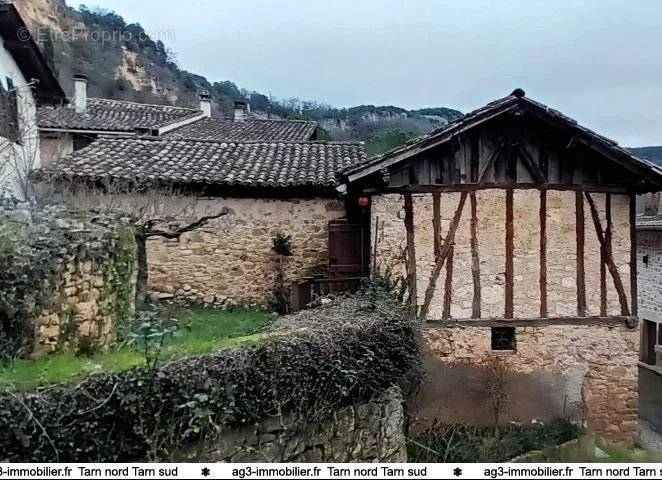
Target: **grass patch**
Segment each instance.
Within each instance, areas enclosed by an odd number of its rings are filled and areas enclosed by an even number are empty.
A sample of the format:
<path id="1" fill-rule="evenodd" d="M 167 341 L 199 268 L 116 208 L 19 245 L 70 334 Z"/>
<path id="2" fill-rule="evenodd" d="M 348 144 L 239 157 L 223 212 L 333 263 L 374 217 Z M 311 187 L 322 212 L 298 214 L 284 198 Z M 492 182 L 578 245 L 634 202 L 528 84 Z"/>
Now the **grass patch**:
<path id="1" fill-rule="evenodd" d="M 137 346 L 125 346 L 89 357 L 77 356 L 72 352 L 65 352 L 34 360 L 26 360 L 18 359 L 9 366 L 0 369 L 0 390 L 8 389 L 21 391 L 58 383 L 79 381 L 89 375 L 96 373 L 114 373 L 145 364 L 146 360 L 142 349 Z M 189 311 L 190 329 L 182 329 L 180 335 L 169 340 L 161 351 L 159 358 L 164 361 L 190 356 L 200 355 L 223 349 L 254 344 L 267 335 L 258 331 L 273 318 L 269 313 L 248 311 L 227 311 L 199 308 L 194 308 Z"/>

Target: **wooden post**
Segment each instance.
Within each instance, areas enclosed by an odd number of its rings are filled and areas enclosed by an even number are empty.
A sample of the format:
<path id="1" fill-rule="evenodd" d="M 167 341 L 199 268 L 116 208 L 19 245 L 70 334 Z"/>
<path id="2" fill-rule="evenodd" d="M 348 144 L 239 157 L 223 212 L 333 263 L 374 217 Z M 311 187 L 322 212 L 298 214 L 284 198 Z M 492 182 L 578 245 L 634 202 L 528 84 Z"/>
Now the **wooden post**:
<path id="1" fill-rule="evenodd" d="M 540 297 L 540 317 L 543 318 L 547 317 L 547 240 L 546 217 L 546 190 L 540 190 L 540 211 L 539 215 L 540 227 L 540 275 L 539 279 Z"/>
<path id="2" fill-rule="evenodd" d="M 576 192 L 575 196 L 576 198 L 576 271 L 577 305 L 577 315 L 580 317 L 586 316 L 586 300 L 585 267 L 585 242 L 584 211 L 584 200 L 581 192 Z"/>
<path id="3" fill-rule="evenodd" d="M 405 193 L 404 196 L 405 223 L 407 247 L 407 254 L 408 260 L 407 264 L 408 268 L 409 300 L 411 306 L 416 312 L 417 308 L 417 295 L 416 262 L 414 226 L 413 201 L 411 193 Z"/>
<path id="4" fill-rule="evenodd" d="M 513 303 L 514 291 L 514 267 L 513 263 L 514 251 L 513 202 L 513 190 L 509 188 L 506 192 L 506 228 L 505 249 L 506 253 L 505 274 L 505 318 L 513 318 L 514 314 L 514 307 Z"/>

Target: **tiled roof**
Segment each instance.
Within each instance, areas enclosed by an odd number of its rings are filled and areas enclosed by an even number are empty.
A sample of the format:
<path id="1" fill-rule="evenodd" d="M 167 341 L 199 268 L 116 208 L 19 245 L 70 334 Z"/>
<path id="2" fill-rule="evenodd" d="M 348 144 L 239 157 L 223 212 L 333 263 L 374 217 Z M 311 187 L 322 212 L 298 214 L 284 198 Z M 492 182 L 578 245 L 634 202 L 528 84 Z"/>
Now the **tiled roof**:
<path id="1" fill-rule="evenodd" d="M 93 98 L 88 98 L 86 112 L 78 113 L 72 108 L 61 106 L 41 107 L 38 111 L 39 128 L 61 128 L 79 130 L 90 130 L 132 132 L 138 129 L 155 129 L 201 115 L 202 111 L 194 109 L 161 105 L 144 104 L 132 102 Z"/>
<path id="2" fill-rule="evenodd" d="M 190 140 L 172 140 L 141 137 L 121 138 L 106 136 L 62 159 L 43 168 L 38 174 L 41 178 L 51 176 L 70 179 L 93 180 L 113 179 L 137 182 L 161 182 L 183 184 L 228 185 L 260 187 L 332 187 L 337 185 L 336 173 L 349 166 L 365 160 L 366 155 L 362 144 L 357 142 L 225 142 Z"/>
<path id="3" fill-rule="evenodd" d="M 230 119 L 212 118 L 207 118 L 173 130 L 163 136 L 167 138 L 188 139 L 199 139 L 225 141 L 304 141 L 310 140 L 317 126 L 317 121 L 285 120 L 249 119 L 238 121 Z"/>
<path id="4" fill-rule="evenodd" d="M 574 132 L 578 137 L 587 139 L 589 144 L 604 151 L 617 158 L 622 163 L 629 166 L 638 174 L 656 184 L 662 183 L 662 168 L 644 159 L 640 159 L 614 141 L 580 125 L 577 121 L 550 107 L 525 96 L 524 90 L 516 89 L 511 95 L 498 99 L 459 118 L 438 129 L 411 141 L 404 145 L 371 159 L 360 165 L 349 167 L 341 173 L 356 178 L 370 174 L 386 166 L 400 162 L 430 148 L 451 140 L 455 136 L 479 123 L 506 112 L 522 107 L 530 110 Z"/>
<path id="5" fill-rule="evenodd" d="M 662 230 L 662 216 L 658 215 L 654 216 L 636 216 L 636 230 Z"/>

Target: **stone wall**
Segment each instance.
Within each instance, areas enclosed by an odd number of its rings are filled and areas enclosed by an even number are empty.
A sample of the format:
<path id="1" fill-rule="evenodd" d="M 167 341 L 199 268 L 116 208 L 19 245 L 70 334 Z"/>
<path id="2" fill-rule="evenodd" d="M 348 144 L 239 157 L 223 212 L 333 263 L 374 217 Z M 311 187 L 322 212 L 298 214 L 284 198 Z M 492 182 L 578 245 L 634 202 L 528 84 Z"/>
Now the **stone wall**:
<path id="1" fill-rule="evenodd" d="M 639 313 L 641 318 L 656 322 L 662 322 L 662 231 L 648 230 L 638 230 L 637 235 L 638 283 Z M 647 261 L 644 262 L 645 257 Z"/>
<path id="2" fill-rule="evenodd" d="M 133 231 L 130 226 L 121 224 L 117 219 L 78 212 L 55 210 L 35 212 L 17 210 L 12 212 L 0 211 L 0 238 L 3 245 L 0 261 L 4 269 L 0 279 L 0 318 L 4 319 L 0 329 L 0 339 L 4 343 L 1 354 L 37 357 L 63 350 L 76 349 L 89 353 L 109 346 L 117 329 L 131 320 L 135 309 L 136 249 Z"/>
<path id="3" fill-rule="evenodd" d="M 192 447 L 179 453 L 178 458 L 187 461 L 244 462 L 406 462 L 406 455 L 402 398 L 398 388 L 392 388 L 373 400 L 359 405 L 346 407 L 336 411 L 331 418 L 320 422 L 298 424 L 290 418 L 272 417 L 258 424 L 222 432 L 217 441 Z"/>
<path id="4" fill-rule="evenodd" d="M 505 390 L 508 399 L 501 417 L 502 421 L 529 422 L 533 419 L 545 420 L 560 416 L 571 416 L 584 421 L 587 427 L 605 442 L 618 445 L 631 445 L 637 432 L 638 388 L 637 360 L 638 356 L 639 330 L 618 326 L 594 325 L 565 325 L 516 327 L 516 351 L 491 351 L 491 328 L 474 326 L 432 327 L 425 330 L 425 343 L 429 353 L 428 364 L 430 371 L 429 380 L 418 400 L 416 415 L 424 422 L 436 417 L 448 421 L 488 424 L 494 420 L 490 402 L 490 366 L 495 362 L 503 362 L 508 372 Z M 454 371 L 463 372 L 461 381 L 453 379 Z"/>
<path id="5" fill-rule="evenodd" d="M 177 298 L 219 306 L 238 304 L 251 306 L 268 304 L 272 297 L 276 272 L 276 258 L 272 250 L 272 240 L 277 233 L 291 236 L 293 256 L 286 258 L 285 269 L 288 282 L 318 273 L 324 273 L 328 267 L 328 222 L 345 217 L 344 204 L 338 200 L 321 198 L 299 199 L 208 198 L 198 200 L 181 219 L 215 214 L 225 207 L 231 211 L 228 216 L 209 222 L 206 226 L 185 234 L 179 239 L 151 238 L 148 243 L 149 288 L 157 298 Z M 165 212 L 175 213 L 181 210 L 186 199 L 172 198 L 163 205 Z"/>

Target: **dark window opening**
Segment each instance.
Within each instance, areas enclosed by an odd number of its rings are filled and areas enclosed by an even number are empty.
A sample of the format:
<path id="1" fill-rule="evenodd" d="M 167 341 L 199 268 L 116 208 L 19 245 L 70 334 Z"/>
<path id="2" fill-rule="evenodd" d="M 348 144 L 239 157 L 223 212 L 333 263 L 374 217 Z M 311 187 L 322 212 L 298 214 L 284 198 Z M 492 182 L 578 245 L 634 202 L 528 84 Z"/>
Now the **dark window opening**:
<path id="1" fill-rule="evenodd" d="M 649 255 L 647 254 L 645 255 L 644 255 L 642 259 L 645 266 L 648 266 L 649 262 Z"/>
<path id="2" fill-rule="evenodd" d="M 650 365 L 655 365 L 656 363 L 655 347 L 657 338 L 657 324 L 648 320 L 644 320 L 642 327 L 641 350 L 641 361 Z"/>
<path id="3" fill-rule="evenodd" d="M 515 327 L 493 327 L 491 330 L 491 347 L 493 351 L 512 351 L 516 350 L 516 342 Z"/>
<path id="4" fill-rule="evenodd" d="M 89 136 L 84 135 L 74 134 L 73 139 L 73 150 L 76 151 L 86 147 L 96 139 Z"/>

